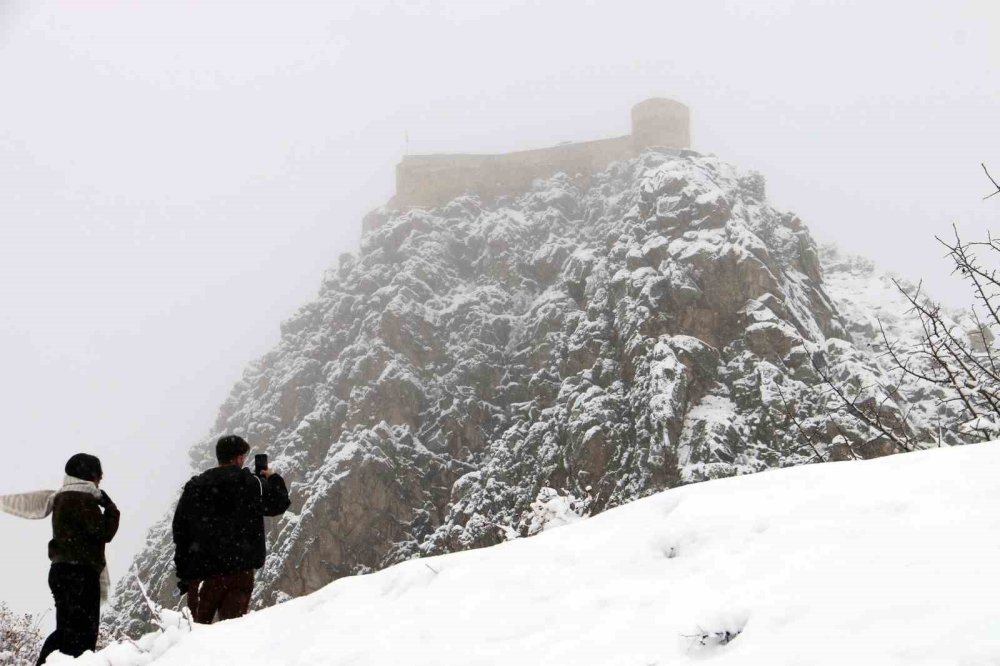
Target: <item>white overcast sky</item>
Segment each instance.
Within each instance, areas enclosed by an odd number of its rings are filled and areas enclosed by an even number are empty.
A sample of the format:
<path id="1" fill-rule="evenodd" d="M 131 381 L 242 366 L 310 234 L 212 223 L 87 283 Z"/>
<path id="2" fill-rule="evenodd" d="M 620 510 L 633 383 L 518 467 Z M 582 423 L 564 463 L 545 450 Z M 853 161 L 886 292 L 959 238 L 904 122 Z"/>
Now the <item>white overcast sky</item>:
<path id="1" fill-rule="evenodd" d="M 629 106 L 649 96 L 673 96 L 692 108 L 694 147 L 764 173 L 774 203 L 800 213 L 815 235 L 912 277 L 925 276 L 939 296 L 962 303 L 932 237 L 956 224 L 976 235 L 1000 219 L 1000 200 L 981 201 L 990 188 L 979 165 L 992 162 L 1000 176 L 1000 4 L 997 0 L 721 1 L 704 0 L 386 1 L 0 0 L 0 418 L 5 469 L 0 494 L 58 486 L 65 458 L 83 449 L 105 460 L 105 487 L 123 509 L 123 531 L 111 550 L 113 573 L 119 576 L 187 474 L 187 448 L 210 430 L 216 411 L 245 365 L 278 341 L 278 323 L 315 294 L 323 270 L 357 245 L 361 216 L 393 194 L 393 167 L 408 144 L 411 152 L 493 152 L 626 134 Z M 0 515 L 0 599 L 22 611 L 48 607 L 46 544 L 50 527 Z"/>

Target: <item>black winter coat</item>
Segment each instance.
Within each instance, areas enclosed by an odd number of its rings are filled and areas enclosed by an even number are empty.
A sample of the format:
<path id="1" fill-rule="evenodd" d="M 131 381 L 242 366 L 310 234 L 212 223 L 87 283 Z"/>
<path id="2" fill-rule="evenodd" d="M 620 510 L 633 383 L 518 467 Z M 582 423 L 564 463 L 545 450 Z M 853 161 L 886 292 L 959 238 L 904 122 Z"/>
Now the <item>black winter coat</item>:
<path id="1" fill-rule="evenodd" d="M 234 466 L 221 466 L 209 470 L 191 479 L 186 485 L 176 508 L 172 524 L 173 538 L 176 547 L 175 560 L 178 578 L 183 581 L 194 581 L 261 568 L 266 557 L 264 516 L 276 516 L 285 512 L 290 505 L 288 491 L 282 478 L 275 473 L 266 478 L 256 476 L 246 469 Z"/>

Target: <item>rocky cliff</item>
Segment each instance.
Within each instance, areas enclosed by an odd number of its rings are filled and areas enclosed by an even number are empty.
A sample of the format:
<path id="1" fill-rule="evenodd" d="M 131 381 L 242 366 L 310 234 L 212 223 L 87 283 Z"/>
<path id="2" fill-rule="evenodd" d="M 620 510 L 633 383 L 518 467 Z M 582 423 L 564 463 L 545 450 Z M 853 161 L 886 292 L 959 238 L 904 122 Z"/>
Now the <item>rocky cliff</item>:
<path id="1" fill-rule="evenodd" d="M 293 508 L 270 526 L 271 553 L 259 576 L 255 604 L 262 607 L 315 590 L 336 578 L 378 569 L 407 558 L 489 545 L 537 530 L 539 494 L 557 491 L 580 513 L 593 513 L 676 485 L 845 456 L 836 439 L 857 430 L 823 389 L 814 365 L 818 359 L 848 385 L 887 380 L 871 319 L 857 295 L 879 303 L 890 330 L 905 336 L 903 307 L 865 264 L 820 252 L 800 219 L 768 205 L 762 177 L 687 150 L 680 154 L 650 152 L 585 179 L 562 174 L 534 184 L 530 191 L 485 205 L 475 197 L 461 197 L 436 210 L 374 211 L 365 222 L 367 230 L 358 255 L 345 256 L 324 277 L 318 297 L 284 324 L 278 348 L 251 365 L 222 408 L 212 433 L 191 451 L 194 470 L 213 466 L 213 442 L 221 433 L 243 433 L 257 450 L 266 450 L 292 487 Z M 160 602 L 176 606 L 168 519 L 154 527 L 136 565 Z M 146 620 L 138 590 L 124 582 L 108 619 L 115 628 L 135 633 Z M 931 393 L 899 394 L 885 409 L 901 411 L 915 405 L 925 427 L 946 416 Z M 863 456 L 886 452 L 875 445 L 855 449 Z M 799 427 L 818 433 L 807 446 Z"/>

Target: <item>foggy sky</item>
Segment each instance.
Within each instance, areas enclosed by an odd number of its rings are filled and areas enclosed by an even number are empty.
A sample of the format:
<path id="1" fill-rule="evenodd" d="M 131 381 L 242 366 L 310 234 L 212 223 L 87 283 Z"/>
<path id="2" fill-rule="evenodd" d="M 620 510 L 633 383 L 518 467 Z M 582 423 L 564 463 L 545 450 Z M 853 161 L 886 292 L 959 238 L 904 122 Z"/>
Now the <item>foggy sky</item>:
<path id="1" fill-rule="evenodd" d="M 393 194 L 393 166 L 404 152 L 499 152 L 629 133 L 629 106 L 650 96 L 672 96 L 691 107 L 693 147 L 764 173 L 773 203 L 799 213 L 819 241 L 833 241 L 908 277 L 925 277 L 934 293 L 958 305 L 967 299 L 951 280 L 933 235 L 948 233 L 953 222 L 975 235 L 1000 218 L 1000 202 L 980 200 L 991 190 L 978 164 L 992 161 L 999 175 L 1000 9 L 994 0 L 846 2 L 583 1 L 234 2 L 78 0 L 0 1 L 0 408 L 6 469 L 0 494 L 59 486 L 66 457 L 83 449 L 105 460 L 105 487 L 123 510 L 122 532 L 110 550 L 112 574 L 118 578 L 189 472 L 187 450 L 210 431 L 218 408 L 245 365 L 278 341 L 278 323 L 315 295 L 323 270 L 358 243 L 361 216 Z M 0 599 L 20 610 L 42 610 L 51 603 L 46 584 L 48 526 L 0 515 L 5 544 L 0 569 Z"/>

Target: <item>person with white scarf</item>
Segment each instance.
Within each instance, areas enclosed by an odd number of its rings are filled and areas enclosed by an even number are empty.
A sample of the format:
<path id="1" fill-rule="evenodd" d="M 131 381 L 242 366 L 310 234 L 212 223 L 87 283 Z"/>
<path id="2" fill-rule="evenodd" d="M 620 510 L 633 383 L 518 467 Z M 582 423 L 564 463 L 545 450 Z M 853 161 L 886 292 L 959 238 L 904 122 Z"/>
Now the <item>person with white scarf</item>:
<path id="1" fill-rule="evenodd" d="M 43 665 L 50 654 L 57 651 L 75 657 L 96 648 L 100 618 L 100 603 L 107 599 L 109 584 L 104 547 L 113 539 L 119 527 L 120 512 L 105 492 L 99 489 L 103 476 L 100 460 L 92 455 L 81 453 L 74 456 L 66 463 L 64 485 L 58 490 L 0 496 L 0 511 L 27 519 L 42 519 L 51 515 L 53 522 L 53 538 L 49 543 L 49 558 L 52 563 L 48 581 L 56 604 L 56 629 L 46 640 L 37 663 Z"/>

